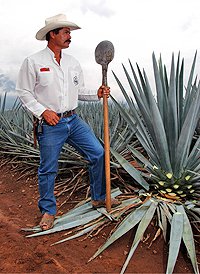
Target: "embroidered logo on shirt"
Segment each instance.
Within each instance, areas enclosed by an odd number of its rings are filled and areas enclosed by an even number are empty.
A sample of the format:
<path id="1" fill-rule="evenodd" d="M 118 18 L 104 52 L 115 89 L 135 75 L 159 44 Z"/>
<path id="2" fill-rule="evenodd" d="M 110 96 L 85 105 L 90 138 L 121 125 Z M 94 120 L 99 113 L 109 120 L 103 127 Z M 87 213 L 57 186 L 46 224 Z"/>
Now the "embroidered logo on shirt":
<path id="1" fill-rule="evenodd" d="M 79 77 L 75 76 L 74 75 L 73 82 L 75 86 L 78 85 L 78 78 Z"/>
<path id="2" fill-rule="evenodd" d="M 46 71 L 50 71 L 50 68 L 44 67 L 42 68 L 40 68 L 41 73 L 42 72 Z"/>

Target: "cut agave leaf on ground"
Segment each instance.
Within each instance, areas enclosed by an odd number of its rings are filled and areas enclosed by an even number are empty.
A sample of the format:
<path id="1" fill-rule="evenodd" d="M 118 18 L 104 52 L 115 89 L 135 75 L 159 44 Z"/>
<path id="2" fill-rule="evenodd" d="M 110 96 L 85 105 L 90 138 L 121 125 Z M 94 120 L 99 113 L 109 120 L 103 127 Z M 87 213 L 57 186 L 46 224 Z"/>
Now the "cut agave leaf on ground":
<path id="1" fill-rule="evenodd" d="M 94 208 L 92 208 L 91 200 L 90 198 L 87 202 L 78 206 L 76 206 L 72 209 L 66 213 L 62 215 L 63 216 L 57 218 L 57 220 L 64 219 L 67 215 L 67 217 L 71 215 L 73 216 L 77 215 L 81 215 L 79 214 L 84 213 L 89 211 Z M 122 193 L 119 188 L 116 188 L 111 190 L 111 198 L 114 198 L 122 194 Z"/>
<path id="2" fill-rule="evenodd" d="M 88 223 L 86 228 L 85 226 L 81 229 L 80 227 L 80 231 L 71 236 L 61 240 L 51 245 L 53 245 L 67 241 L 75 238 L 80 237 L 94 229 L 96 229 L 107 222 L 108 222 L 108 215 L 107 218 L 101 219 L 96 221 L 94 225 L 93 221 L 90 226 Z M 124 200 L 120 206 L 110 211 L 114 213 L 110 216 L 112 216 L 112 220 L 117 220 L 123 214 L 125 209 L 131 205 L 137 205 L 141 200 L 137 198 L 132 198 L 130 199 Z M 100 213 L 101 211 L 104 208 L 100 208 Z M 104 215 L 105 213 L 106 212 L 101 213 Z"/>
<path id="3" fill-rule="evenodd" d="M 101 213 L 101 214 L 105 216 L 111 221 L 116 221 L 115 218 L 110 212 L 108 213 L 105 207 L 100 207 L 102 208 L 97 208 L 97 211 Z"/>
<path id="4" fill-rule="evenodd" d="M 66 241 L 74 239 L 80 237 L 93 230 L 97 225 L 98 224 L 93 224 L 95 225 L 92 225 L 80 231 L 69 237 L 63 239 L 52 244 L 50 245 L 52 246 L 62 243 Z M 105 223 L 103 222 L 102 222 L 100 223 Z"/>
<path id="5" fill-rule="evenodd" d="M 141 221 L 141 220 L 150 206 L 151 205 L 151 201 L 149 200 L 144 203 L 144 204 L 137 208 L 132 212 L 123 220 L 115 231 L 107 240 L 104 245 L 100 247 L 97 251 L 89 260 L 90 261 L 94 259 L 96 257 L 101 253 L 109 246 L 126 233 L 130 230 Z"/>
<path id="6" fill-rule="evenodd" d="M 84 225 L 95 219 L 96 219 L 103 215 L 102 214 L 95 210 L 80 216 L 78 216 L 78 215 L 74 218 L 65 219 L 65 222 L 63 223 L 56 223 L 53 228 L 45 231 L 43 231 L 33 234 L 26 236 L 27 238 L 39 236 L 45 235 L 61 231 Z"/>
<path id="7" fill-rule="evenodd" d="M 94 209 L 92 207 L 91 200 L 90 202 L 75 208 L 71 210 L 67 213 L 60 217 L 55 220 L 53 228 L 45 231 L 41 231 L 41 228 L 39 232 L 38 231 L 38 226 L 33 228 L 32 231 L 37 233 L 29 235 L 26 237 L 33 237 L 50 234 L 53 233 L 64 230 L 83 225 L 102 216 L 102 213 L 101 213 Z M 114 198 L 121 194 L 122 193 L 118 188 L 113 190 L 112 189 L 111 197 Z M 26 228 L 22 230 L 27 231 Z M 30 228 L 27 230 L 30 231 Z"/>

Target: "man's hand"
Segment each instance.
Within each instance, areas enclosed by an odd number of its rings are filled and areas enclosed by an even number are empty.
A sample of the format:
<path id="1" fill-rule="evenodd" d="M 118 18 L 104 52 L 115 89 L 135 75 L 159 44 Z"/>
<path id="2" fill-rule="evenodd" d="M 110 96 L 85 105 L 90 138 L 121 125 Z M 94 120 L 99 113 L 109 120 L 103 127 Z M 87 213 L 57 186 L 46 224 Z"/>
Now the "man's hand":
<path id="1" fill-rule="evenodd" d="M 45 110 L 42 114 L 42 116 L 46 122 L 50 125 L 54 126 L 58 123 L 60 119 L 58 115 L 56 114 L 57 113 L 51 110 Z"/>
<path id="2" fill-rule="evenodd" d="M 108 98 L 110 94 L 110 87 L 102 85 L 101 87 L 100 85 L 100 89 L 99 87 L 97 94 L 99 99 L 103 97 L 103 95 L 106 95 L 107 97 Z"/>

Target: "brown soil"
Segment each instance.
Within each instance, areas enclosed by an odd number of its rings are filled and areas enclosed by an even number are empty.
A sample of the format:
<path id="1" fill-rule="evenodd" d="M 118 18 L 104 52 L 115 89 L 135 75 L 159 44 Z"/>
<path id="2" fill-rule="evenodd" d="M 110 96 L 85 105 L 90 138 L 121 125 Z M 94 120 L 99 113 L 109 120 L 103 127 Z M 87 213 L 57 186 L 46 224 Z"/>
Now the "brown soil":
<path id="1" fill-rule="evenodd" d="M 111 228 L 110 226 L 96 236 L 92 238 L 72 240 L 55 246 L 49 246 L 60 239 L 65 232 L 61 232 L 45 236 L 33 238 L 26 238 L 26 233 L 22 232 L 21 228 L 29 226 L 33 226 L 37 225 L 41 217 L 37 207 L 37 199 L 38 195 L 36 179 L 33 177 L 17 180 L 20 176 L 19 172 L 13 171 L 10 165 L 1 166 L 0 181 L 0 273 L 102 273 L 119 273 L 125 259 L 133 238 L 133 231 L 127 234 L 103 252 L 101 256 L 88 263 L 89 258 L 93 255 L 100 245 L 104 243 Z M 167 247 L 161 235 L 150 248 L 148 246 L 156 232 L 155 228 L 152 223 L 144 237 L 150 236 L 148 240 L 140 244 L 132 258 L 125 273 L 165 273 L 167 256 Z M 193 273 L 191 265 L 186 253 L 184 250 L 179 255 L 178 260 L 176 264 L 174 273 Z M 73 203 L 67 204 L 64 209 L 65 213 Z"/>

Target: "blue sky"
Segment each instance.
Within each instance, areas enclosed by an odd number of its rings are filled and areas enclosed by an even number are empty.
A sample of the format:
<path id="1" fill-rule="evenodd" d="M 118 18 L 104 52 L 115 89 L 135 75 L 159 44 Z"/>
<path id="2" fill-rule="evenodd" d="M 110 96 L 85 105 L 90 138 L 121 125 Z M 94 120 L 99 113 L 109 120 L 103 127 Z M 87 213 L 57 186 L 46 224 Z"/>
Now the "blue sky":
<path id="1" fill-rule="evenodd" d="M 70 21 L 75 22 L 83 29 L 72 32 L 72 42 L 70 46 L 66 51 L 76 57 L 80 62 L 84 71 L 86 86 L 90 89 L 97 89 L 101 82 L 101 66 L 95 62 L 94 53 L 97 44 L 103 40 L 108 40 L 112 42 L 115 48 L 115 56 L 113 61 L 109 64 L 108 83 L 115 97 L 120 97 L 120 93 L 111 71 L 112 69 L 125 85 L 125 78 L 122 69 L 122 63 L 128 66 L 128 58 L 133 64 L 138 63 L 140 67 L 145 69 L 150 79 L 152 79 L 152 52 L 155 52 L 157 59 L 161 53 L 164 64 L 169 65 L 171 61 L 172 51 L 176 55 L 180 51 L 185 60 L 185 65 L 186 73 L 190 69 L 194 54 L 200 47 L 200 0 L 125 0 L 121 1 L 113 0 L 36 0 L 32 1 L 24 0 L 0 0 L 0 26 L 1 30 L 0 43 L 1 54 L 0 63 L 0 72 L 9 76 L 11 80 L 16 81 L 18 70 L 25 57 L 33 53 L 46 47 L 46 42 L 36 41 L 35 36 L 36 32 L 44 25 L 45 18 L 52 16 L 59 13 L 65 13 Z M 198 53 L 197 72 L 198 74 L 200 69 L 199 63 L 200 53 Z"/>

